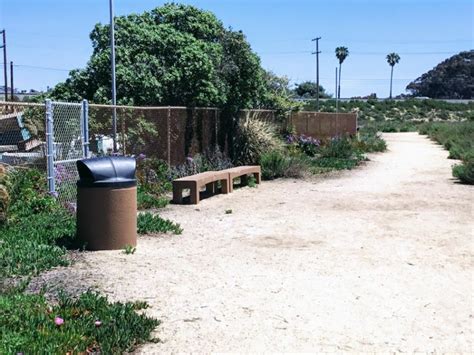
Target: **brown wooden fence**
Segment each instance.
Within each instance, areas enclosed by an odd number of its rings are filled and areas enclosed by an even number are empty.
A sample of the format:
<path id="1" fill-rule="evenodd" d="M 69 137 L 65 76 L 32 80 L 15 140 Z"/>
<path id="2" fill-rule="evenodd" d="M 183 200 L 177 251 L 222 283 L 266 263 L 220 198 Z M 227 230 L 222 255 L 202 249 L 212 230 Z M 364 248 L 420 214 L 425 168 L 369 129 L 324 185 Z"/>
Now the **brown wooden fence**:
<path id="1" fill-rule="evenodd" d="M 302 134 L 321 139 L 345 134 L 354 135 L 357 133 L 357 113 L 332 113 L 312 112 L 302 111 L 293 113 L 289 116 L 289 123 L 295 130 L 297 134 Z"/>

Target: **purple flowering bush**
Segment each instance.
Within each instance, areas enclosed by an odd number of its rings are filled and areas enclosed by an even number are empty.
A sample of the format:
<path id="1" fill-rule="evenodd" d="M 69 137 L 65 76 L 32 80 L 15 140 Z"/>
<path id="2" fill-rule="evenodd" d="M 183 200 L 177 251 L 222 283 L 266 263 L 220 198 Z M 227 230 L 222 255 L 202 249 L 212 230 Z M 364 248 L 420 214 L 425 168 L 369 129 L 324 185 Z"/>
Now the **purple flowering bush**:
<path id="1" fill-rule="evenodd" d="M 291 134 L 286 136 L 286 144 L 291 145 L 298 147 L 302 152 L 311 157 L 313 157 L 317 154 L 318 150 L 321 145 L 321 141 L 315 138 L 301 134 L 301 135 Z"/>

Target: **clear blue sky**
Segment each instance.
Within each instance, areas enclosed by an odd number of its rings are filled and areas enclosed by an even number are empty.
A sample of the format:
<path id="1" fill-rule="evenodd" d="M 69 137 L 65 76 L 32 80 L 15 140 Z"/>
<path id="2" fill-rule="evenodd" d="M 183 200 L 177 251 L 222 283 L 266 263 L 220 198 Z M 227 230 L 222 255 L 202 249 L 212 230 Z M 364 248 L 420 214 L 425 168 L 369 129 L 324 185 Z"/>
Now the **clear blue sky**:
<path id="1" fill-rule="evenodd" d="M 315 58 L 310 52 L 315 49 L 311 38 L 321 35 L 320 48 L 320 71 L 321 83 L 329 92 L 334 93 L 334 73 L 337 62 L 333 52 L 336 46 L 343 45 L 349 48 L 350 54 L 343 65 L 341 97 L 364 95 L 374 92 L 380 97 L 388 97 L 390 68 L 385 59 L 387 52 L 398 52 L 402 59 L 395 69 L 394 94 L 403 93 L 406 85 L 441 61 L 460 51 L 473 49 L 474 17 L 473 1 L 467 0 L 303 0 L 190 0 L 184 2 L 213 12 L 228 26 L 245 33 L 254 50 L 260 55 L 264 68 L 289 77 L 293 83 L 315 79 Z M 0 0 L 0 28 L 7 29 L 8 61 L 12 60 L 18 65 L 15 69 L 15 86 L 21 89 L 44 89 L 66 79 L 69 69 L 84 67 L 91 54 L 91 47 L 88 35 L 96 22 L 108 22 L 108 0 Z M 161 5 L 166 1 L 136 0 L 115 0 L 116 15 L 142 12 Z M 3 83 L 3 73 L 0 77 Z"/>

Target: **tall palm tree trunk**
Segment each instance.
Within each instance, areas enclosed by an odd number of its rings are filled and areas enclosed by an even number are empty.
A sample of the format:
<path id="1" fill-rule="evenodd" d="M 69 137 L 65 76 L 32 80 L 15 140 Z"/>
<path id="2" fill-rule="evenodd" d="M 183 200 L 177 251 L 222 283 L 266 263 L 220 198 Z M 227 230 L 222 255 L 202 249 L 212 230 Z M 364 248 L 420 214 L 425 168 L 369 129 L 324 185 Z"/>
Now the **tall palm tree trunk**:
<path id="1" fill-rule="evenodd" d="M 339 101 L 340 99 L 341 83 L 341 71 L 342 63 L 340 63 L 339 68 L 338 89 L 338 94 L 337 94 Z"/>
<path id="2" fill-rule="evenodd" d="M 391 66 L 391 71 L 390 86 L 390 93 L 389 98 L 392 99 L 392 90 L 393 76 L 393 72 L 394 66 Z"/>

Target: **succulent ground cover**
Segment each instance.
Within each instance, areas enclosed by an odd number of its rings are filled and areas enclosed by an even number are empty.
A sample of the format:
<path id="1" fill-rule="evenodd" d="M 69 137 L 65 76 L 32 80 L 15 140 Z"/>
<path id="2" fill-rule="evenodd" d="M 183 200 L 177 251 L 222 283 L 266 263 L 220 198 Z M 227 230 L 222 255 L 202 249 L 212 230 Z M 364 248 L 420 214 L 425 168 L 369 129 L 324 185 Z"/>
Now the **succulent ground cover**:
<path id="1" fill-rule="evenodd" d="M 1 184 L 2 188 L 1 201 L 3 219 L 0 222 L 0 334 L 0 353 L 56 353 L 60 354 L 88 352 L 117 353 L 133 350 L 138 344 L 154 340 L 150 334 L 160 321 L 145 316 L 135 311 L 146 308 L 146 303 L 111 303 L 105 297 L 93 292 L 87 292 L 74 298 L 59 294 L 57 303 L 49 303 L 43 294 L 33 294 L 24 292 L 30 277 L 56 266 L 67 266 L 70 262 L 66 248 L 79 246 L 75 237 L 75 216 L 70 211 L 59 204 L 54 197 L 45 192 L 46 181 L 42 172 L 32 169 L 23 168 L 7 169 L 2 165 Z M 180 226 L 157 215 L 140 214 L 138 218 L 139 233 L 171 232 L 177 234 L 181 232 Z"/>

